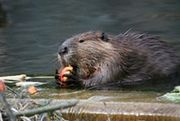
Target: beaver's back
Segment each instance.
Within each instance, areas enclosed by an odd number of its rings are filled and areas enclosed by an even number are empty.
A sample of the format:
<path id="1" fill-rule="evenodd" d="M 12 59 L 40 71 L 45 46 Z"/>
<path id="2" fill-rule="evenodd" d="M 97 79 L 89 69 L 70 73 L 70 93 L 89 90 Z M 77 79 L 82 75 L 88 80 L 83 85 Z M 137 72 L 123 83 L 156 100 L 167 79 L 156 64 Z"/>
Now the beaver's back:
<path id="1" fill-rule="evenodd" d="M 120 44 L 120 45 L 133 50 L 136 53 L 141 56 L 141 55 L 144 56 L 145 60 L 144 66 L 143 64 L 142 67 L 141 71 L 145 73 L 161 75 L 168 75 L 173 73 L 176 71 L 179 64 L 180 63 L 179 58 L 176 54 L 175 56 L 175 51 L 165 42 L 160 40 L 158 37 L 146 34 L 136 33 L 128 33 L 124 34 L 121 34 L 115 37 L 116 39 Z"/>

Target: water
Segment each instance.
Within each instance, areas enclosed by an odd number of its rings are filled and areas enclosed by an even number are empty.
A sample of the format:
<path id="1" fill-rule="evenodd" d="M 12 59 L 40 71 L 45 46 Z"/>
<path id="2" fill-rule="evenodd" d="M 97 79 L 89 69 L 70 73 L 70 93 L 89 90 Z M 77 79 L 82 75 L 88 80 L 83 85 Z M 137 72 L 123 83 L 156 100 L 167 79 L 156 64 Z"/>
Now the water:
<path id="1" fill-rule="evenodd" d="M 159 35 L 174 46 L 177 50 L 177 53 L 180 53 L 180 5 L 180 0 L 150 0 L 152 1 L 142 0 L 137 1 L 129 0 L 124 1 L 120 0 L 96 0 L 86 1 L 82 0 L 78 1 L 70 0 L 40 0 L 36 1 L 28 0 L 3 0 L 3 8 L 8 12 L 8 21 L 9 23 L 7 27 L 0 28 L 0 75 L 10 75 L 22 73 L 33 74 L 53 74 L 56 67 L 57 61 L 56 56 L 58 45 L 62 43 L 67 38 L 78 33 L 93 30 L 99 30 L 115 34 L 126 31 L 129 29 L 136 31 L 147 32 L 152 34 Z"/>
<path id="2" fill-rule="evenodd" d="M 99 30 L 114 34 L 125 32 L 130 29 L 133 31 L 137 31 L 149 33 L 161 36 L 164 40 L 168 42 L 178 51 L 176 51 L 180 56 L 180 0 L 140 0 L 136 1 L 132 0 L 91 0 L 87 1 L 83 0 L 29 0 L 1 0 L 3 4 L 3 8 L 7 11 L 8 26 L 0 28 L 0 76 L 19 74 L 23 73 L 27 74 L 46 75 L 53 75 L 57 66 L 57 50 L 59 45 L 67 38 L 78 33 L 94 30 Z M 83 90 L 64 90 L 54 89 L 55 82 L 50 88 L 45 88 L 32 98 L 43 98 L 64 99 L 75 98 L 87 100 L 98 100 L 114 102 L 157 102 L 166 103 L 156 98 L 166 93 L 163 91 L 152 91 L 120 90 L 116 91 L 94 90 L 87 91 Z"/>
<path id="3" fill-rule="evenodd" d="M 136 31 L 145 32 L 161 36 L 166 41 L 176 48 L 179 55 L 180 51 L 180 0 L 153 0 L 149 1 L 145 0 L 140 0 L 136 2 L 132 0 L 128 0 L 124 1 L 120 0 L 95 0 L 87 1 L 79 0 L 81 1 L 67 0 L 40 0 L 36 1 L 28 0 L 3 0 L 3 7 L 7 12 L 8 25 L 6 27 L 0 28 L 0 75 L 11 75 L 25 73 L 25 74 L 46 75 L 48 74 L 53 75 L 58 64 L 57 61 L 57 50 L 59 45 L 67 38 L 78 33 L 93 30 L 99 30 L 113 34 L 117 34 L 132 29 L 132 31 Z M 120 101 L 145 101 L 150 102 L 156 101 L 156 98 L 164 93 L 139 91 L 141 92 L 131 91 L 98 91 L 99 93 L 95 91 L 87 91 L 74 94 L 75 93 L 65 94 L 69 90 L 52 90 L 53 86 L 51 86 L 49 91 L 43 91 L 42 94 L 36 96 L 40 98 L 46 97 L 53 98 L 72 98 L 72 95 L 77 98 L 84 99 L 88 99 L 94 96 L 115 96 L 116 98 L 109 100 Z M 63 94 L 65 96 L 59 95 L 59 94 Z M 74 93 L 74 90 L 70 91 Z M 54 93 L 54 95 L 50 94 Z"/>

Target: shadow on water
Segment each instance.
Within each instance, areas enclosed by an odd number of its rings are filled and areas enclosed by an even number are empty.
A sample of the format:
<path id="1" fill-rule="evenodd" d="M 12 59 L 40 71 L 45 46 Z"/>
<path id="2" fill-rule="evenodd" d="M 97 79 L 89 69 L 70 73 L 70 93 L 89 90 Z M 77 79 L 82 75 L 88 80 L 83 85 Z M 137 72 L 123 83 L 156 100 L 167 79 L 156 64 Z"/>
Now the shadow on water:
<path id="1" fill-rule="evenodd" d="M 0 27 L 4 27 L 7 23 L 6 13 L 4 9 L 2 8 L 2 4 L 0 2 Z"/>

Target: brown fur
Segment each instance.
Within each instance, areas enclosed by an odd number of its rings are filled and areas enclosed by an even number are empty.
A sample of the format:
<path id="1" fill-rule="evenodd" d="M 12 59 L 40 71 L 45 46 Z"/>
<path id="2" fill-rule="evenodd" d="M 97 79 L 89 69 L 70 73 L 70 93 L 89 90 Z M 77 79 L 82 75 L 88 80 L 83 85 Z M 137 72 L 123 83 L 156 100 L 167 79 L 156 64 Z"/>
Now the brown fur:
<path id="1" fill-rule="evenodd" d="M 166 78 L 175 73 L 179 64 L 179 58 L 175 54 L 174 50 L 170 47 L 164 42 L 160 40 L 157 37 L 146 34 L 136 33 L 132 33 L 128 32 L 123 34 L 119 34 L 118 36 L 107 35 L 101 32 L 87 32 L 75 36 L 66 40 L 61 46 L 60 50 L 66 47 L 67 53 L 59 55 L 59 59 L 63 69 L 66 65 L 71 65 L 77 68 L 77 73 L 78 81 L 81 81 L 85 87 L 100 85 L 108 83 L 120 84 L 124 84 L 126 83 L 131 84 L 141 82 L 148 80 L 160 78 Z"/>

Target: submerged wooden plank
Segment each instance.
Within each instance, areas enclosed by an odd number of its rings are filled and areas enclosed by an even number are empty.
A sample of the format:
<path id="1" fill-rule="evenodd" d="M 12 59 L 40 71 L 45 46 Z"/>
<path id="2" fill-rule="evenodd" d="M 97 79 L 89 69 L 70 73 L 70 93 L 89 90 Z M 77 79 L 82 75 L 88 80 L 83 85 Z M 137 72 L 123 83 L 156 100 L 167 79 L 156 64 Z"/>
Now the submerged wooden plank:
<path id="1" fill-rule="evenodd" d="M 88 112 L 86 113 L 104 114 L 115 114 L 140 115 L 151 115 L 168 116 L 179 117 L 180 119 L 180 106 L 179 104 L 161 103 L 153 103 L 135 102 L 99 102 L 87 101 L 83 101 L 81 100 L 77 105 L 69 110 L 67 109 L 62 111 L 68 113 L 68 111 L 75 112 L 83 111 L 83 113 Z"/>
<path id="2" fill-rule="evenodd" d="M 133 102 L 93 102 L 81 101 L 74 107 L 69 109 L 63 110 L 62 111 L 66 119 L 73 121 L 73 120 L 88 121 L 136 121 L 180 121 L 180 105 L 176 104 L 157 103 L 153 103 Z"/>
<path id="3" fill-rule="evenodd" d="M 128 121 L 132 121 L 136 120 L 145 121 L 180 121 L 180 106 L 179 104 L 167 103 L 155 103 L 135 102 L 106 102 L 100 101 L 84 100 L 80 100 L 78 104 L 75 106 L 71 108 L 64 109 L 60 109 L 64 117 L 69 120 L 77 120 L 77 119 L 81 121 L 108 121 L 106 120 L 117 121 L 121 120 Z M 53 99 L 50 104 L 55 104 L 65 102 L 68 100 L 57 100 Z M 31 101 L 36 101 L 34 102 L 41 103 L 48 99 L 31 99 Z M 9 101 L 11 102 L 18 101 L 18 100 Z M 24 101 L 26 101 L 25 98 Z"/>

